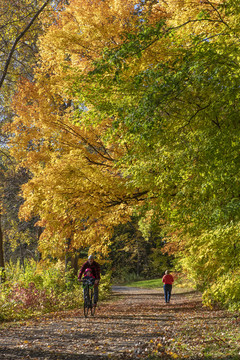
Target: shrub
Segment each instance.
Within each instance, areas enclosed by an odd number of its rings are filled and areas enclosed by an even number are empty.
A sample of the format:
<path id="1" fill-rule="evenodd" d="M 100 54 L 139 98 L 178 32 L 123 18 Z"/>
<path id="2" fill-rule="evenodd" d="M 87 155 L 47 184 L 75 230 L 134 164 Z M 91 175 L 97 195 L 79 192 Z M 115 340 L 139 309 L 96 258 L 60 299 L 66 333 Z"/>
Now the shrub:
<path id="1" fill-rule="evenodd" d="M 229 274 L 227 274 L 220 277 L 217 282 L 212 284 L 203 294 L 203 303 L 207 306 L 211 307 L 215 304 L 220 304 L 226 308 L 233 311 L 240 310 L 240 271 L 236 271 Z"/>
<path id="2" fill-rule="evenodd" d="M 0 304 L 1 308 L 0 321 L 26 318 L 38 314 L 42 314 L 54 311 L 76 308 L 82 306 L 82 289 L 78 282 L 76 277 L 71 270 L 65 272 L 63 263 L 59 261 L 55 263 L 37 263 L 31 260 L 26 265 L 24 269 L 20 267 L 19 263 L 15 264 L 10 263 L 6 268 L 6 275 L 7 281 L 0 285 Z M 110 288 L 110 274 L 102 277 L 100 285 L 100 300 L 108 296 Z"/>
<path id="3" fill-rule="evenodd" d="M 108 298 L 109 294 L 111 291 L 111 284 L 112 286 L 111 279 L 111 272 L 110 272 L 106 274 L 101 276 L 101 280 L 99 286 L 99 299 L 102 300 Z"/>

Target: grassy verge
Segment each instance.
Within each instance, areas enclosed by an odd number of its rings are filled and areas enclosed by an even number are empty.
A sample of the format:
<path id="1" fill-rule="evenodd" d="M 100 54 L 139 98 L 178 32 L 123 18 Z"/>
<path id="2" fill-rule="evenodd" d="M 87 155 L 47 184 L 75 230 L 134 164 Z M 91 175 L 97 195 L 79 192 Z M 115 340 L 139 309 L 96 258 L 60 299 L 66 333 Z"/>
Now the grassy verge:
<path id="1" fill-rule="evenodd" d="M 147 288 L 151 289 L 158 288 L 162 287 L 162 279 L 152 279 L 150 280 L 145 280 L 133 281 L 126 284 L 125 285 L 129 287 Z"/>
<path id="2" fill-rule="evenodd" d="M 162 289 L 163 287 L 162 279 L 160 278 L 157 279 L 143 280 L 142 280 L 130 282 L 126 284 L 124 286 L 141 288 L 152 289 Z M 176 293 L 189 292 L 193 290 L 193 284 L 192 284 L 189 282 L 183 283 L 178 281 L 174 284 L 173 289 L 173 293 Z"/>

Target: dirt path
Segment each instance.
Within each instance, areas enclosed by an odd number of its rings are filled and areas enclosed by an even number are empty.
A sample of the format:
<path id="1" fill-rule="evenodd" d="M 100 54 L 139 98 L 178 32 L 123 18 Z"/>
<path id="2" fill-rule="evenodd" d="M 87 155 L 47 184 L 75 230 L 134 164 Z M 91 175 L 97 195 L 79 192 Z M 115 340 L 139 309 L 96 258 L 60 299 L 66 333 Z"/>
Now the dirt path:
<path id="1" fill-rule="evenodd" d="M 32 320 L 0 330 L 0 360 L 39 359 L 43 360 L 52 359 L 58 360 L 109 359 L 144 359 L 151 353 L 157 354 L 162 359 L 174 359 L 180 356 L 190 359 L 205 359 L 206 344 L 211 347 L 216 341 L 219 346 L 214 349 L 215 353 L 221 349 L 223 355 L 226 348 L 233 353 L 237 348 L 236 339 L 232 343 L 221 335 L 216 336 L 215 342 L 210 341 L 209 334 L 213 334 L 213 329 L 219 329 L 218 334 L 223 334 L 231 321 L 232 332 L 236 334 L 239 324 L 236 315 L 217 310 L 211 311 L 202 307 L 200 294 L 194 293 L 173 294 L 171 303 L 165 306 L 162 290 L 150 290 L 118 288 L 113 288 L 112 302 L 100 304 L 95 317 L 84 318 L 81 310 L 63 312 Z M 229 359 L 224 355 L 221 359 Z"/>

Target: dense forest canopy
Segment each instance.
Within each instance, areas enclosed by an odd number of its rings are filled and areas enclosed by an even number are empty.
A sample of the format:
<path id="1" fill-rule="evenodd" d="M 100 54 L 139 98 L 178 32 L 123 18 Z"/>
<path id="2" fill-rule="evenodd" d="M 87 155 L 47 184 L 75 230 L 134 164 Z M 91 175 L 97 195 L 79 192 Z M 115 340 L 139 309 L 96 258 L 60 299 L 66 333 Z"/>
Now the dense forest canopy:
<path id="1" fill-rule="evenodd" d="M 165 250 L 179 258 L 178 264 L 188 271 L 202 289 L 214 288 L 217 295 L 224 302 L 225 293 L 239 294 L 240 249 L 239 234 L 240 197 L 239 192 L 239 37 L 240 4 L 234 0 L 225 1 L 171 0 L 167 2 L 156 1 L 112 0 L 101 1 L 72 0 L 56 16 L 40 38 L 38 60 L 33 79 L 22 77 L 13 104 L 16 115 L 9 129 L 11 136 L 11 153 L 19 164 L 29 169 L 33 177 L 22 188 L 24 200 L 20 214 L 25 220 L 34 215 L 41 216 L 38 225 L 44 227 L 39 246 L 43 255 L 62 256 L 67 246 L 72 248 L 87 247 L 103 255 L 108 252 L 115 226 L 130 220 L 132 216 L 139 216 L 139 228 L 147 239 L 153 227 L 157 225 L 162 237 L 166 239 Z"/>

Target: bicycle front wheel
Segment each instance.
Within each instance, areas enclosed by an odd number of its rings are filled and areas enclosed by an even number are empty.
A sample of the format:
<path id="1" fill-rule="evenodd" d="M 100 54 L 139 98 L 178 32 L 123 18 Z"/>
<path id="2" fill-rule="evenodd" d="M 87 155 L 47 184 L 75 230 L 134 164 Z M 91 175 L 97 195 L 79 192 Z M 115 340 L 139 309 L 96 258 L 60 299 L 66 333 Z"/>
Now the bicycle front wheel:
<path id="1" fill-rule="evenodd" d="M 91 316 L 94 316 L 95 314 L 96 307 L 95 304 L 93 304 L 94 291 L 92 287 L 91 290 L 90 295 L 91 309 Z"/>
<path id="2" fill-rule="evenodd" d="M 88 285 L 85 289 L 84 287 L 84 316 L 87 317 L 88 315 L 89 310 L 90 306 L 89 288 Z"/>

